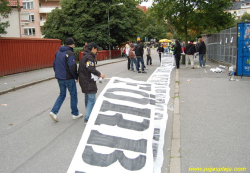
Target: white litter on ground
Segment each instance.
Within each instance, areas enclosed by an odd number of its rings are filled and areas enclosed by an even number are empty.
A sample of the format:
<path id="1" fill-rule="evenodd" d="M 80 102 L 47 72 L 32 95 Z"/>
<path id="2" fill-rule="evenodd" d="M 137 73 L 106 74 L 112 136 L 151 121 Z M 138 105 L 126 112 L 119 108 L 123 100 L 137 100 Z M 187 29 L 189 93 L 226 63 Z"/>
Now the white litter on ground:
<path id="1" fill-rule="evenodd" d="M 214 68 L 212 68 L 209 70 L 216 73 L 220 73 L 225 72 L 225 70 L 218 67 Z"/>

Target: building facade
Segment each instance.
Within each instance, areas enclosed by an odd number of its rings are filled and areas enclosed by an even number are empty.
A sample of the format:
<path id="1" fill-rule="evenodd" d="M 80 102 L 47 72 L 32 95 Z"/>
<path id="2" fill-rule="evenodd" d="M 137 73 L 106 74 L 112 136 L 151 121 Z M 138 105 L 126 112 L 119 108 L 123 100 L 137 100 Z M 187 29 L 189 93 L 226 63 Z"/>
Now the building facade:
<path id="1" fill-rule="evenodd" d="M 12 9 L 11 13 L 9 14 L 7 18 L 5 18 L 1 16 L 0 18 L 1 22 L 9 22 L 9 27 L 8 27 L 4 30 L 8 33 L 6 34 L 0 35 L 3 37 L 21 37 L 21 24 L 20 20 L 21 16 L 22 0 L 19 0 L 19 5 L 16 0 L 9 0 L 9 5 Z"/>
<path id="2" fill-rule="evenodd" d="M 56 8 L 56 7 L 61 8 L 59 4 L 60 0 L 23 0 L 23 4 L 22 13 L 28 14 L 28 21 L 26 18 L 22 18 L 21 20 L 22 26 L 21 31 L 22 37 L 27 38 L 42 38 L 43 36 L 41 32 L 43 26 L 45 21 L 46 21 L 47 14 L 49 14 L 52 10 Z"/>
<path id="3" fill-rule="evenodd" d="M 250 15 L 250 0 L 238 0 L 240 1 L 233 2 L 233 6 L 228 9 L 227 11 L 229 12 L 237 18 L 235 19 L 240 19 L 244 13 L 249 13 Z"/>

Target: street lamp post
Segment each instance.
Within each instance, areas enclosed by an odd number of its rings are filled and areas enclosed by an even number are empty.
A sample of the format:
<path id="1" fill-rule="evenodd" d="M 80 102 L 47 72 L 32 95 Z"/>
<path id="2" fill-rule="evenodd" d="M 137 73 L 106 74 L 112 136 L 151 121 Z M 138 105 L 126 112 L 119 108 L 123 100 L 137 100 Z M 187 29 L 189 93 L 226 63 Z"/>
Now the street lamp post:
<path id="1" fill-rule="evenodd" d="M 111 6 L 122 5 L 124 4 L 122 3 L 118 3 L 120 4 L 114 4 L 109 6 L 108 9 L 108 25 L 109 35 L 109 39 L 110 37 L 110 31 L 109 18 L 109 10 Z M 110 41 L 109 44 L 109 59 L 111 59 L 111 54 Z"/>

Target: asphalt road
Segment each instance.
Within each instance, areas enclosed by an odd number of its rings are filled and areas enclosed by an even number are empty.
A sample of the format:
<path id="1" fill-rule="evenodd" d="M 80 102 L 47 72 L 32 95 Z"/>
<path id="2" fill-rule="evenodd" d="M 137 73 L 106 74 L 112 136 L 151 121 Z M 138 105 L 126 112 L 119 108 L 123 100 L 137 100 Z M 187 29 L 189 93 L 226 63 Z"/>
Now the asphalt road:
<path id="1" fill-rule="evenodd" d="M 59 173 L 66 172 L 70 164 L 85 128 L 84 119 L 73 120 L 71 116 L 70 103 L 70 98 L 68 94 L 58 114 L 59 123 L 55 123 L 49 116 L 49 113 L 59 93 L 57 81 L 53 79 L 8 93 L 0 96 L 0 104 L 7 104 L 7 106 L 1 106 L 0 109 L 0 151 L 1 155 L 0 160 L 0 172 L 26 173 L 28 172 L 45 173 Z M 153 62 L 154 66 L 149 66 L 146 74 L 129 71 L 127 69 L 126 61 L 102 66 L 96 68 L 107 76 L 103 83 L 98 84 L 98 95 L 106 85 L 111 77 L 116 76 L 126 78 L 131 78 L 137 80 L 146 81 L 149 77 L 160 64 L 158 56 L 154 50 L 153 53 Z M 167 132 L 165 137 L 166 141 L 166 145 L 164 149 L 166 155 L 162 171 L 164 173 L 168 173 L 170 153 L 169 149 L 171 145 L 171 128 L 172 116 L 170 111 L 168 123 Z M 85 113 L 84 102 L 84 94 L 82 93 L 79 85 L 77 85 L 78 93 L 78 107 L 81 113 Z M 173 87 L 173 82 L 171 82 L 170 87 Z"/>

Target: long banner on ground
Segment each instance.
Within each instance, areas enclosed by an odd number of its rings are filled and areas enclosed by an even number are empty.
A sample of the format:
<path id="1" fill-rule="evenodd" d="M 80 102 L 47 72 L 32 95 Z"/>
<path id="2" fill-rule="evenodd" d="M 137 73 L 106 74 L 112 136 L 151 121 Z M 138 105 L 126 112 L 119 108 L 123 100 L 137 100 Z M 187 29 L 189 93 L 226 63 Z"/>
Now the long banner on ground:
<path id="1" fill-rule="evenodd" d="M 131 172 L 136 173 L 161 173 L 161 169 L 163 162 L 163 151 L 165 130 L 168 118 L 167 109 L 167 104 L 170 97 L 169 92 L 170 75 L 173 67 L 173 58 L 171 53 L 171 56 L 162 55 L 161 67 L 157 68 L 150 77 L 147 82 L 138 81 L 126 78 L 113 77 L 99 96 L 91 115 L 69 168 L 67 173 L 97 173 L 101 172 L 116 173 L 127 173 Z"/>
<path id="2" fill-rule="evenodd" d="M 154 173 L 161 173 L 161 169 L 163 164 L 164 156 L 163 149 L 165 140 L 164 138 L 168 119 L 168 115 L 167 111 L 168 107 L 167 105 L 169 101 L 170 97 L 170 87 L 169 87 L 171 75 L 172 70 L 174 66 L 174 58 L 172 54 L 173 53 L 163 53 L 161 59 L 161 66 L 157 68 L 154 72 L 149 78 L 147 82 L 154 84 L 155 92 L 156 105 L 155 106 L 154 127 L 153 144 L 153 149 L 154 169 Z"/>
<path id="3" fill-rule="evenodd" d="M 67 173 L 98 173 L 102 172 L 109 173 L 127 173 L 132 171 L 135 173 L 153 173 L 153 164 L 152 143 L 154 127 L 155 101 L 154 85 L 150 83 L 115 77 L 113 77 L 99 96 L 79 144 Z"/>

